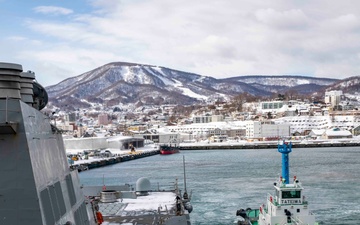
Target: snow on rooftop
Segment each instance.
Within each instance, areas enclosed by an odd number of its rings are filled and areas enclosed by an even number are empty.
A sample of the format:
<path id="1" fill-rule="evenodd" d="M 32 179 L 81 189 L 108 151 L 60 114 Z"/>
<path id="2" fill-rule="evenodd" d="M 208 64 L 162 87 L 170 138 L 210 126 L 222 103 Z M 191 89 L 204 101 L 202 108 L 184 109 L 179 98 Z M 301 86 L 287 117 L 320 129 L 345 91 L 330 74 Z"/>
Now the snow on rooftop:
<path id="1" fill-rule="evenodd" d="M 326 129 L 314 129 L 310 132 L 312 132 L 316 135 L 320 135 L 324 134 L 325 130 Z"/>
<path id="2" fill-rule="evenodd" d="M 200 123 L 196 123 L 181 125 L 167 127 L 170 128 L 209 128 L 209 129 L 218 128 L 223 129 L 228 128 L 232 128 L 245 127 L 246 125 L 246 121 L 223 121 L 221 122 Z"/>
<path id="3" fill-rule="evenodd" d="M 326 135 L 331 136 L 348 136 L 352 135 L 350 131 L 346 130 L 338 130 L 340 131 L 334 130 L 326 130 Z"/>

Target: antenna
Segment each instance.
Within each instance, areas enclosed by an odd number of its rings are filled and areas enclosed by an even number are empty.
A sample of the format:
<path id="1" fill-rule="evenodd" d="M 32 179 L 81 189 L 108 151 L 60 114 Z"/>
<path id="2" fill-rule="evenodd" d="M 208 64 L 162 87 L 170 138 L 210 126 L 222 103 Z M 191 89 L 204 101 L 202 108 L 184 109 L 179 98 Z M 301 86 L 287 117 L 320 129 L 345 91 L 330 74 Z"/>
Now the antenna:
<path id="1" fill-rule="evenodd" d="M 281 154 L 282 152 L 282 177 L 285 178 L 285 183 L 288 184 L 289 184 L 289 154 L 292 150 L 292 143 L 286 143 L 284 140 L 283 143 L 278 145 L 278 150 Z"/>
<path id="2" fill-rule="evenodd" d="M 106 189 L 105 183 L 104 180 L 104 173 L 103 175 L 103 185 L 102 190 L 105 191 Z"/>
<path id="3" fill-rule="evenodd" d="M 186 178 L 185 163 L 185 157 L 183 154 L 183 163 L 184 177 L 184 192 L 183 197 L 184 199 L 188 199 L 187 189 L 186 184 Z"/>

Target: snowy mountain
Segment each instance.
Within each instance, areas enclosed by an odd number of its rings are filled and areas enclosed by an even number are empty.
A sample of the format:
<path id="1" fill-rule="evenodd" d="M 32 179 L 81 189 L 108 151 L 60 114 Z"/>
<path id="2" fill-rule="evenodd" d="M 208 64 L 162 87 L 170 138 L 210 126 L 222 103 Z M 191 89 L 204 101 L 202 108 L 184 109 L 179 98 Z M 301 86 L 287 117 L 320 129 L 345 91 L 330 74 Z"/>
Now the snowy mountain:
<path id="1" fill-rule="evenodd" d="M 360 76 L 353 76 L 355 77 L 350 77 L 343 80 L 341 80 L 335 83 L 326 89 L 327 91 L 334 90 L 341 90 L 345 93 L 358 94 L 360 91 Z"/>
<path id="2" fill-rule="evenodd" d="M 59 106 L 67 106 L 73 108 L 89 107 L 92 103 L 100 103 L 108 106 L 112 106 L 120 104 L 146 104 L 150 105 L 171 104 L 178 104 L 187 105 L 215 99 L 222 97 L 226 99 L 244 92 L 257 96 L 270 96 L 274 93 L 283 93 L 290 90 L 297 90 L 298 93 L 310 93 L 321 90 L 339 81 L 334 79 L 306 77 L 302 76 L 241 76 L 223 79 L 216 79 L 211 77 L 169 69 L 164 67 L 130 63 L 118 62 L 113 62 L 105 65 L 75 77 L 69 78 L 55 85 L 46 88 L 49 95 L 49 101 L 53 104 Z"/>

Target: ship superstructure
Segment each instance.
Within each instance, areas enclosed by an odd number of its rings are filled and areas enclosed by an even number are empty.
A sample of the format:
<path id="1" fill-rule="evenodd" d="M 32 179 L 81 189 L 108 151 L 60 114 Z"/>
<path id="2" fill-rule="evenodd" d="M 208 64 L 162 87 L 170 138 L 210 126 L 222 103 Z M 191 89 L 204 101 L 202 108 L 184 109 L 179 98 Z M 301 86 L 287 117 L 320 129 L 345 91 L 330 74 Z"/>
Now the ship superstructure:
<path id="1" fill-rule="evenodd" d="M 35 74 L 29 71 L 24 73 L 21 65 L 9 63 L 0 63 L 0 172 L 2 179 L 0 183 L 0 224 L 15 225 L 36 225 L 71 224 L 82 225 L 95 224 L 94 219 L 90 215 L 86 206 L 85 199 L 80 189 L 77 171 L 70 171 L 65 152 L 62 137 L 56 128 L 50 124 L 50 118 L 39 111 L 47 104 L 47 95 L 45 89 L 35 81 Z"/>

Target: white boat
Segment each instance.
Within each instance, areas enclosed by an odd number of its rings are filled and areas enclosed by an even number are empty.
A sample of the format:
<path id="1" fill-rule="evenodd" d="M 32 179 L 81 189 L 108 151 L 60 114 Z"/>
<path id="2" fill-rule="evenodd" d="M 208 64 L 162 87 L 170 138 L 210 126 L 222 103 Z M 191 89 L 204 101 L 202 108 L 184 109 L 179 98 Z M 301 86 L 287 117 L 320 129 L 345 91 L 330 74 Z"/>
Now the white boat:
<path id="1" fill-rule="evenodd" d="M 266 204 L 261 205 L 258 209 L 253 210 L 249 208 L 246 210 L 241 209 L 237 211 L 237 215 L 242 217 L 244 219 L 238 222 L 239 225 L 319 225 L 315 220 L 315 215 L 309 210 L 308 203 L 303 194 L 304 189 L 298 179 L 295 176 L 290 184 L 289 179 L 289 155 L 292 146 L 291 143 L 284 142 L 278 145 L 278 150 L 282 155 L 282 175 L 277 182 L 274 182 L 275 195 L 269 194 L 267 195 Z"/>

